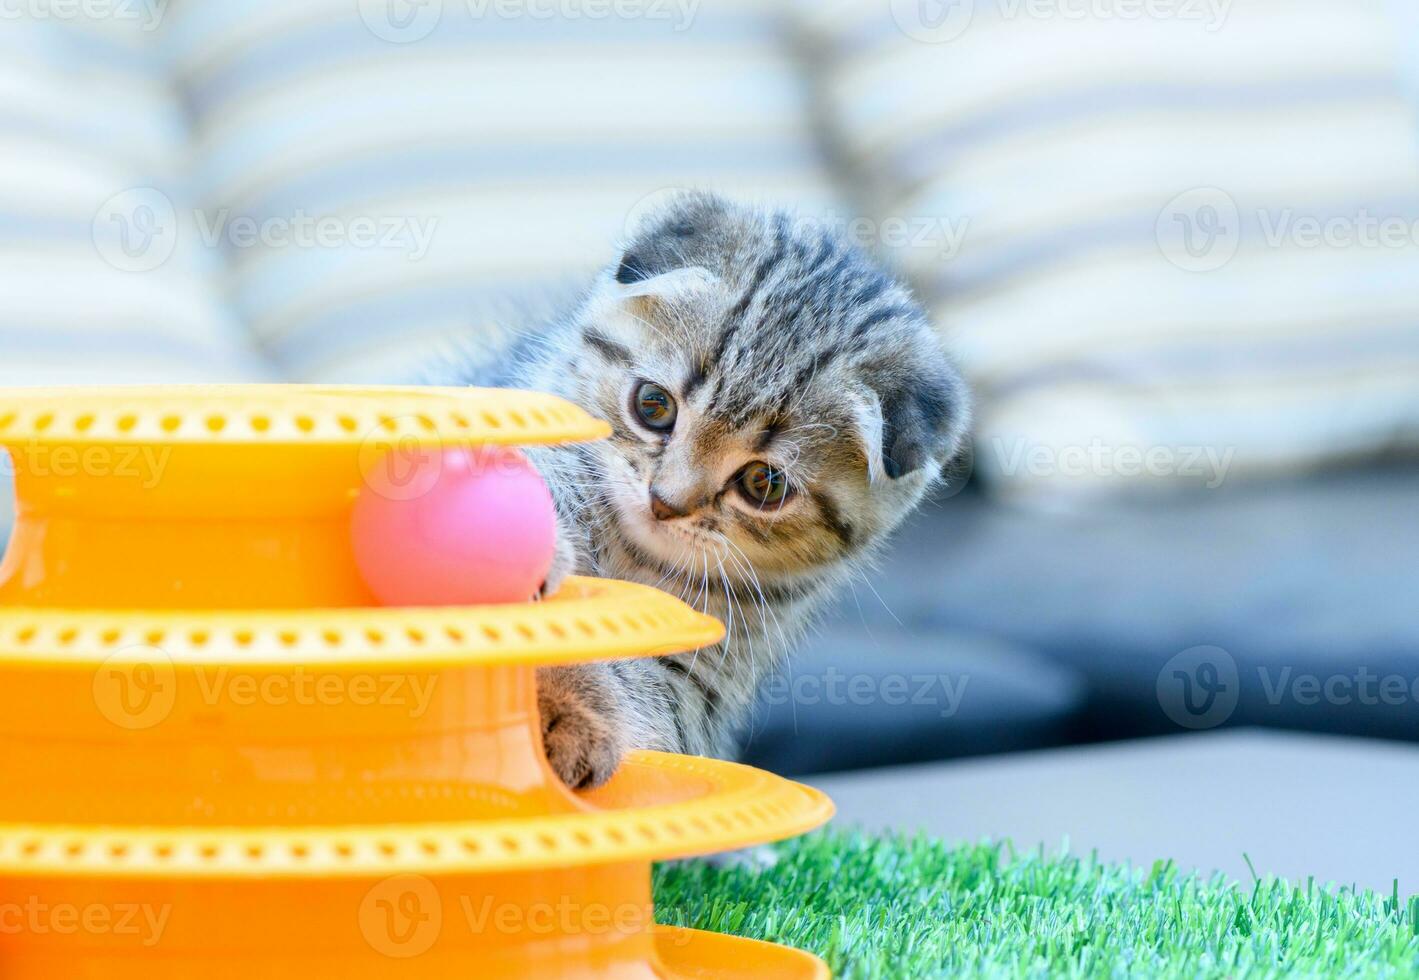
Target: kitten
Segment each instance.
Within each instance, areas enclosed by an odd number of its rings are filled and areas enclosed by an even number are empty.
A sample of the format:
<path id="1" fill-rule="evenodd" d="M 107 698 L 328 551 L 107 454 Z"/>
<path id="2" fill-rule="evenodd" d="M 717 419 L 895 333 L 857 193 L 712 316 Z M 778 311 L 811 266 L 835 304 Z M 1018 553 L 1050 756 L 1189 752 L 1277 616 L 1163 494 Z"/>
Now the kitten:
<path id="1" fill-rule="evenodd" d="M 905 289 L 833 232 L 782 213 L 769 213 L 703 194 L 687 194 L 653 217 L 567 320 L 507 351 L 495 376 L 462 376 L 460 382 L 508 385 L 557 393 L 611 423 L 615 434 L 602 444 L 530 452 L 552 489 L 561 519 L 559 554 L 547 592 L 571 572 L 631 580 L 664 588 L 726 623 L 728 635 L 717 647 L 675 656 L 544 669 L 538 675 L 546 746 L 553 767 L 572 788 L 598 786 L 613 774 L 627 749 L 638 747 L 706 755 L 726 755 L 765 675 L 776 668 L 836 588 L 855 575 L 962 448 L 969 416 L 965 388 L 919 306 Z"/>

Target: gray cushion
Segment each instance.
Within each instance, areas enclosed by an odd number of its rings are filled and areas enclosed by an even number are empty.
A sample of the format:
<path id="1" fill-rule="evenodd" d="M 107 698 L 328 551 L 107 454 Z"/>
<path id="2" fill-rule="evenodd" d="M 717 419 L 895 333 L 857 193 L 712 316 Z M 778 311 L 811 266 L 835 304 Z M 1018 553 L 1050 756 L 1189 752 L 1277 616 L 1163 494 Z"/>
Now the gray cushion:
<path id="1" fill-rule="evenodd" d="M 867 631 L 847 625 L 827 630 L 764 685 L 743 754 L 747 762 L 786 774 L 804 774 L 1064 744 L 1073 740 L 1085 688 L 1073 671 L 1051 664 L 1015 645 L 983 637 L 945 631 L 910 632 L 894 625 Z"/>
<path id="2" fill-rule="evenodd" d="M 871 601 L 862 602 L 863 616 L 871 626 L 901 619 L 913 628 L 968 629 L 1021 643 L 1079 671 L 1089 680 L 1094 733 L 1104 736 L 1179 729 L 1166 704 L 1174 656 L 1202 644 L 1221 647 L 1225 656 L 1212 655 L 1225 674 L 1228 661 L 1237 664 L 1238 696 L 1235 709 L 1216 720 L 1419 739 L 1419 468 L 1396 468 L 1346 472 L 1286 483 L 1242 484 L 1194 495 L 1096 505 L 1068 515 L 1012 510 L 967 491 L 923 511 L 901 537 L 874 585 L 893 615 Z M 1311 697 L 1306 674 L 1322 682 L 1342 677 L 1332 696 Z M 1372 675 L 1370 704 L 1356 684 Z M 1408 682 L 1408 693 L 1398 697 L 1399 682 Z"/>

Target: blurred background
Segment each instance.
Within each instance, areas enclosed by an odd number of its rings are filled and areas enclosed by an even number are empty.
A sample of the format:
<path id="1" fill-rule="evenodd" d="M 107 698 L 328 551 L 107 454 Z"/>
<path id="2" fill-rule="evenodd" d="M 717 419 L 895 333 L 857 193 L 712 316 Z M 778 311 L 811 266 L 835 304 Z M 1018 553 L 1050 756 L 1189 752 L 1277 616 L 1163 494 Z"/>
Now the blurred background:
<path id="1" fill-rule="evenodd" d="M 414 382 L 437 358 L 479 356 L 523 312 L 608 264 L 641 213 L 678 188 L 707 188 L 796 210 L 834 224 L 908 276 L 961 360 L 980 399 L 973 465 L 922 513 L 764 695 L 744 742 L 752 762 L 800 774 L 1244 725 L 1419 741 L 1419 21 L 1414 0 L 301 0 L 2 0 L 0 25 L 0 382 Z"/>

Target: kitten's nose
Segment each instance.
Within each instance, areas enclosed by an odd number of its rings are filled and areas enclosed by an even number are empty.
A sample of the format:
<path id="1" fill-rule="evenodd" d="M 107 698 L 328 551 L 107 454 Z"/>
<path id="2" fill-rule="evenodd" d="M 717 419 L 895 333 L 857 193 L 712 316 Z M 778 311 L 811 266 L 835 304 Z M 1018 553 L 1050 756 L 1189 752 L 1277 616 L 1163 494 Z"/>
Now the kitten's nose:
<path id="1" fill-rule="evenodd" d="M 678 508 L 668 502 L 652 487 L 650 491 L 650 501 L 652 514 L 658 521 L 665 521 L 686 516 L 688 512 Z"/>

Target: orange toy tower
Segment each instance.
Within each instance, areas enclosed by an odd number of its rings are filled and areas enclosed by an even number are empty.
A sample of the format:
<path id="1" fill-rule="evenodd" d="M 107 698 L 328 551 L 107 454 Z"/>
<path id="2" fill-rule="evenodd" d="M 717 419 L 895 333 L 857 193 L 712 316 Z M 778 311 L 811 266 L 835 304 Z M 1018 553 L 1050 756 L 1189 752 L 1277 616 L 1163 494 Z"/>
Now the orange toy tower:
<path id="1" fill-rule="evenodd" d="M 356 573 L 347 521 L 365 469 L 387 453 L 471 444 L 545 444 L 602 438 L 606 425 L 549 396 L 481 390 L 229 387 L 0 391 L 0 437 L 16 470 L 17 522 L 0 574 L 0 971 L 7 980 L 431 977 L 806 978 L 827 976 L 822 963 L 797 950 L 653 924 L 651 861 L 730 849 L 805 832 L 829 818 L 832 804 L 818 792 L 736 764 L 638 752 L 606 788 L 580 797 L 563 789 L 544 757 L 535 691 L 536 666 L 690 650 L 719 640 L 721 624 L 648 587 L 575 579 L 549 602 L 464 608 L 378 609 Z"/>

